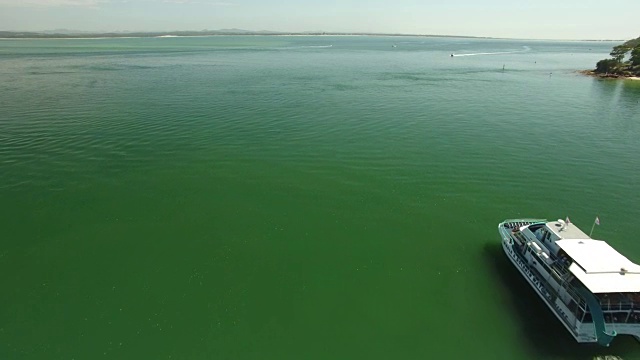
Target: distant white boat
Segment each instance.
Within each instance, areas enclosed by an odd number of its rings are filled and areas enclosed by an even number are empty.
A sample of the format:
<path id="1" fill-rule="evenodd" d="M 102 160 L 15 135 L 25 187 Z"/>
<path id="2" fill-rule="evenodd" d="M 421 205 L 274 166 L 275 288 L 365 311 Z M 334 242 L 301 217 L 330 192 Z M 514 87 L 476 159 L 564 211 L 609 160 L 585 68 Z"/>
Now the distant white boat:
<path id="1" fill-rule="evenodd" d="M 617 334 L 630 334 L 640 341 L 640 266 L 632 262 L 605 242 L 593 239 L 567 220 L 547 221 L 543 219 L 513 219 L 504 221 L 498 225 L 504 251 L 514 265 L 552 312 L 579 343 L 597 343 L 607 347 Z M 600 221 L 596 218 L 594 225 Z"/>

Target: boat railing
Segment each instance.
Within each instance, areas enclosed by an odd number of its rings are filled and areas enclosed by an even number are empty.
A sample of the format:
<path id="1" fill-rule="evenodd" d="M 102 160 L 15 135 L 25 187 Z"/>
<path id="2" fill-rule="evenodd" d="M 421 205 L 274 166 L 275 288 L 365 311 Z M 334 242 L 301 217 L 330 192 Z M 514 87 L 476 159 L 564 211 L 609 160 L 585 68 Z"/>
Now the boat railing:
<path id="1" fill-rule="evenodd" d="M 588 305 L 596 331 L 595 333 L 597 342 L 601 345 L 608 346 L 617 334 L 615 330 L 607 331 L 605 323 L 605 317 L 599 304 L 599 300 L 586 288 L 577 288 L 578 293 L 584 298 Z"/>
<path id="2" fill-rule="evenodd" d="M 560 260 L 556 260 L 551 264 L 551 268 L 555 270 L 560 276 L 564 278 L 564 277 L 570 273 L 568 269 L 562 264 L 559 264 L 558 261 Z"/>
<path id="3" fill-rule="evenodd" d="M 585 300 L 578 292 L 573 286 L 568 283 L 564 282 L 566 283 L 562 286 L 564 287 L 566 291 L 570 296 L 578 305 L 584 309 L 588 308 L 587 307 L 587 304 Z"/>
<path id="4" fill-rule="evenodd" d="M 623 294 L 619 294 L 619 296 L 608 297 L 595 296 L 603 312 L 623 312 L 627 313 L 631 311 L 631 314 L 640 309 L 640 303 L 628 297 Z M 564 287 L 569 295 L 573 298 L 574 301 L 582 307 L 586 309 L 586 303 L 572 285 L 565 283 Z M 638 317 L 638 321 L 640 322 L 640 317 Z"/>
<path id="5" fill-rule="evenodd" d="M 623 294 L 607 294 L 602 297 L 598 298 L 600 304 L 603 310 L 608 311 L 627 311 L 633 309 L 639 305 L 631 299 L 627 297 Z"/>

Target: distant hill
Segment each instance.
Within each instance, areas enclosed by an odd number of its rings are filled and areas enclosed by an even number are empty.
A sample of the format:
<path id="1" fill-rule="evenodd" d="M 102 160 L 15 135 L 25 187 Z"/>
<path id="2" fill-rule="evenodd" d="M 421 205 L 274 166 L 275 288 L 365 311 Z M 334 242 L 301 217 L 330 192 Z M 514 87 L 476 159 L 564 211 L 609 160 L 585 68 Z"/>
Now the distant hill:
<path id="1" fill-rule="evenodd" d="M 0 31 L 0 38 L 77 38 L 108 37 L 114 38 L 123 37 L 154 37 L 170 35 L 179 36 L 197 36 L 220 35 L 249 35 L 253 34 L 260 35 L 277 35 L 282 33 L 267 31 L 261 31 L 257 32 L 253 31 L 238 29 L 207 30 L 197 31 L 173 31 L 151 32 L 120 31 L 106 32 L 90 32 L 61 29 L 49 30 L 36 32 L 34 31 L 28 32 Z"/>
<path id="2" fill-rule="evenodd" d="M 640 37 L 638 37 L 638 38 L 626 41 L 623 45 L 623 46 L 631 48 L 634 48 L 640 45 Z"/>
<path id="3" fill-rule="evenodd" d="M 36 33 L 53 34 L 82 34 L 91 33 L 87 31 L 68 29 L 61 28 L 62 29 L 47 30 L 43 30 Z"/>
<path id="4" fill-rule="evenodd" d="M 148 37 L 171 36 L 202 36 L 225 35 L 358 35 L 381 36 L 410 36 L 433 37 L 470 38 L 490 38 L 488 37 L 460 36 L 454 35 L 434 35 L 412 34 L 386 33 L 360 33 L 356 32 L 350 33 L 317 31 L 294 32 L 285 32 L 265 30 L 261 30 L 257 31 L 232 28 L 230 29 L 192 31 L 157 31 L 145 32 L 123 31 L 99 32 L 91 32 L 63 29 L 40 31 L 0 31 L 0 38 L 83 38 L 106 37 L 114 38 L 129 37 Z"/>

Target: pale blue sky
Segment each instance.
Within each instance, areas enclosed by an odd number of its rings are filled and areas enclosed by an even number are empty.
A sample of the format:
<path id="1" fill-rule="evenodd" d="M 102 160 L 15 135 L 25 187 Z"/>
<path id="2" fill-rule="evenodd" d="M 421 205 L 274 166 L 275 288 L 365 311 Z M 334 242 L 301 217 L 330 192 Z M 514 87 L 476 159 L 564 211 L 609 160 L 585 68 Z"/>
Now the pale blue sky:
<path id="1" fill-rule="evenodd" d="M 628 39 L 640 36 L 640 0 L 462 0 L 441 0 L 436 2 L 427 0 L 362 1 L 350 0 L 291 0 L 269 1 L 247 0 L 0 0 L 0 30 L 34 31 L 61 28 L 95 31 L 158 31 L 239 28 L 251 30 L 403 33 L 549 39 Z"/>

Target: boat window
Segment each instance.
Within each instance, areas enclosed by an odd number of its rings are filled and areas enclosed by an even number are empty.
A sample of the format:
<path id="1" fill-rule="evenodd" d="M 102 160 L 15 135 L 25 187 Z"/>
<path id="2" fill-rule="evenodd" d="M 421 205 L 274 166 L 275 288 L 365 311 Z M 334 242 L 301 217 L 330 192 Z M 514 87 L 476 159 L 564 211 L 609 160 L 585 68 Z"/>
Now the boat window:
<path id="1" fill-rule="evenodd" d="M 540 228 L 536 230 L 535 233 L 534 233 L 537 239 L 542 241 L 545 235 L 542 228 Z"/>

